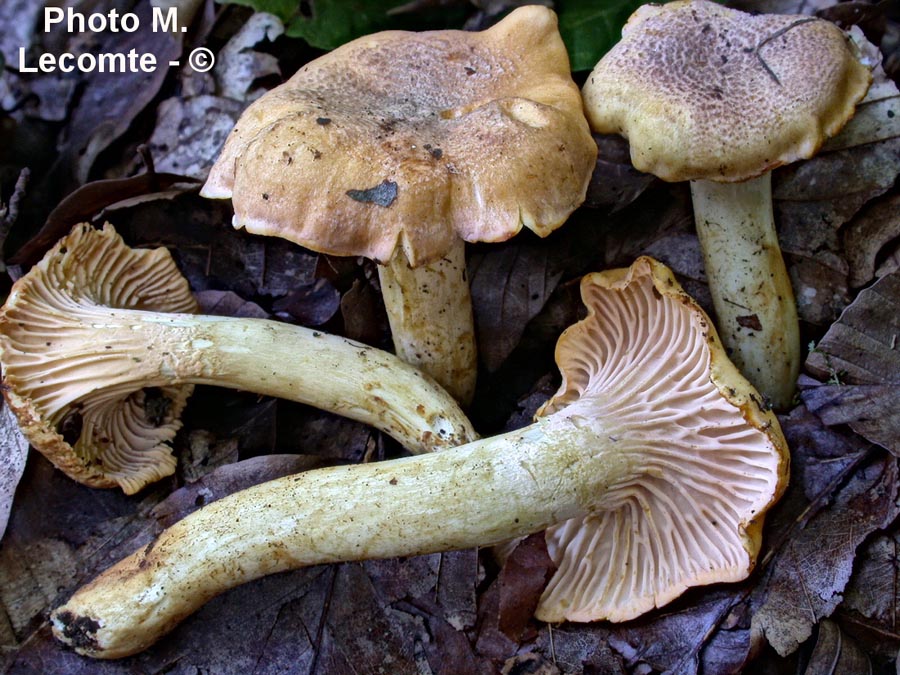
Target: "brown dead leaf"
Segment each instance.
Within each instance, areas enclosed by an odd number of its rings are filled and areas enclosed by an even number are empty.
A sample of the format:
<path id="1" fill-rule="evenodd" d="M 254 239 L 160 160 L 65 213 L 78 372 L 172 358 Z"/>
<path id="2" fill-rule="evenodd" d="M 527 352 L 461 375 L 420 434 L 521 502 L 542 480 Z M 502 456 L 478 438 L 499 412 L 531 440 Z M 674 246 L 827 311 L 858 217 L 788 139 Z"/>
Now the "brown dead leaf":
<path id="1" fill-rule="evenodd" d="M 185 176 L 204 181 L 224 142 L 245 106 L 242 102 L 206 94 L 185 98 L 172 98 L 162 101 L 157 108 L 157 120 L 156 127 L 147 143 L 153 154 L 158 170 Z"/>
<path id="2" fill-rule="evenodd" d="M 318 279 L 314 282 L 295 289 L 273 303 L 273 309 L 277 316 L 300 323 L 305 326 L 321 326 L 328 322 L 338 311 L 341 305 L 341 296 L 337 289 L 326 279 Z"/>
<path id="3" fill-rule="evenodd" d="M 194 429 L 187 433 L 187 439 L 186 448 L 181 452 L 177 469 L 178 474 L 187 484 L 194 483 L 211 471 L 238 461 L 239 455 L 238 442 L 236 438 L 229 438 L 222 440 L 217 439 L 215 435 L 203 429 Z"/>
<path id="4" fill-rule="evenodd" d="M 611 212 L 619 211 L 639 197 L 655 179 L 653 175 L 637 171 L 631 163 L 628 142 L 622 137 L 616 134 L 595 135 L 594 138 L 598 146 L 598 156 L 595 169 L 592 174 L 585 201 L 586 206 L 594 208 L 603 208 Z"/>
<path id="5" fill-rule="evenodd" d="M 896 454 L 900 451 L 900 417 L 898 409 L 897 385 L 816 385 L 802 389 L 802 399 L 809 409 L 819 415 L 826 424 L 832 425 L 847 424 L 856 432 Z"/>
<path id="6" fill-rule="evenodd" d="M 489 255 L 480 251 L 471 255 L 468 263 L 480 358 L 488 372 L 496 371 L 519 342 L 527 323 L 538 314 L 562 277 L 563 267 L 560 252 L 549 242 L 542 242 L 533 237 L 520 235 L 506 244 L 493 246 Z"/>
<path id="7" fill-rule="evenodd" d="M 500 586 L 499 609 L 497 628 L 513 641 L 522 642 L 527 630 L 533 627 L 533 615 L 545 587 L 556 568 L 547 552 L 545 539 L 542 532 L 525 538 L 516 547 L 506 561 L 496 581 Z"/>
<path id="8" fill-rule="evenodd" d="M 808 506 L 817 506 L 815 502 L 799 511 L 784 537 L 778 542 L 764 582 L 755 591 L 755 597 L 763 600 L 752 618 L 752 630 L 763 637 L 782 657 L 790 654 L 809 637 L 815 624 L 821 619 L 830 616 L 842 599 L 842 593 L 851 575 L 857 547 L 873 531 L 887 526 L 900 512 L 897 502 L 898 490 L 898 474 L 896 462 L 892 457 L 881 456 L 861 466 L 835 496 L 833 503 L 813 514 Z M 797 503 L 788 498 L 783 502 L 782 513 Z M 796 446 L 791 447 L 795 453 L 804 452 Z"/>
<path id="9" fill-rule="evenodd" d="M 172 251 L 180 268 L 195 292 L 210 289 L 233 291 L 243 299 L 255 300 L 261 296 L 280 297 L 315 281 L 318 255 L 278 237 L 260 237 L 236 230 L 230 224 L 231 212 L 228 205 L 203 199 L 190 192 L 172 200 L 148 202 L 117 212 L 114 222 L 116 228 L 130 245 L 138 247 L 152 247 L 165 246 Z M 185 212 L 193 214 L 190 218 L 183 217 Z"/>
<path id="10" fill-rule="evenodd" d="M 538 637 L 530 648 L 539 652 L 558 666 L 563 673 L 567 674 L 583 673 L 583 675 L 625 675 L 629 673 L 650 672 L 646 670 L 626 668 L 624 659 L 609 646 L 609 626 L 602 624 L 590 625 L 586 624 L 564 623 L 558 626 L 546 625 L 541 626 Z"/>
<path id="11" fill-rule="evenodd" d="M 804 670 L 802 675 L 866 675 L 872 673 L 872 665 L 867 655 L 863 652 L 855 641 L 843 632 L 838 624 L 830 620 L 826 619 L 819 623 L 815 645 Z"/>
<path id="12" fill-rule="evenodd" d="M 156 97 L 168 73 L 168 67 L 159 67 L 150 72 L 123 73 L 113 78 L 105 73 L 94 73 L 83 76 L 83 91 L 69 119 L 66 140 L 62 156 L 72 162 L 77 183 L 85 183 L 97 156 L 125 132 L 139 113 Z M 166 64 L 181 57 L 181 37 L 162 31 L 140 31 L 135 33 L 121 32 L 90 33 L 92 39 L 102 35 L 102 45 L 92 45 L 97 51 L 127 53 L 133 48 L 137 53 L 153 53 L 160 64 Z M 152 25 L 150 0 L 139 0 L 132 10 L 139 18 L 141 25 Z M 63 51 L 77 52 L 89 46 L 69 43 Z M 75 33 L 73 40 L 80 40 L 85 34 Z"/>
<path id="13" fill-rule="evenodd" d="M 856 563 L 854 574 L 847 587 L 844 600 L 839 611 L 839 623 L 862 644 L 868 653 L 883 659 L 893 659 L 900 647 L 900 627 L 897 622 L 900 615 L 900 585 L 898 581 L 898 561 L 900 557 L 900 538 L 895 527 L 891 532 L 879 536 L 868 542 L 861 550 Z"/>
<path id="14" fill-rule="evenodd" d="M 523 675 L 527 673 L 529 675 L 560 675 L 561 673 L 557 665 L 539 653 L 528 652 L 527 653 L 519 654 L 506 660 L 503 665 L 500 671 L 500 675 Z"/>
<path id="15" fill-rule="evenodd" d="M 232 291 L 206 290 L 194 294 L 200 306 L 200 312 L 204 314 L 248 318 L 268 319 L 270 315 L 257 304 L 245 300 Z"/>
<path id="16" fill-rule="evenodd" d="M 838 255 L 828 250 L 822 250 L 811 256 L 794 256 L 789 271 L 796 301 L 798 314 L 803 321 L 818 326 L 827 326 L 837 319 L 844 308 L 849 304 L 851 296 L 848 285 L 848 267 L 846 261 Z"/>
<path id="17" fill-rule="evenodd" d="M 900 273 L 893 273 L 861 292 L 811 352 L 806 363 L 807 370 L 826 385 L 811 384 L 805 381 L 802 393 L 803 400 L 828 424 L 848 424 L 864 437 L 896 453 L 900 452 L 900 358 Z"/>
<path id="18" fill-rule="evenodd" d="M 722 591 L 708 591 L 687 606 L 669 608 L 647 619 L 612 629 L 609 636 L 609 645 L 624 658 L 626 664 L 631 667 L 648 666 L 654 670 L 680 675 L 695 675 L 701 671 L 701 654 L 708 638 L 728 614 L 735 602 L 735 589 L 731 587 Z M 746 636 L 741 636 L 744 642 L 743 649 L 720 650 L 715 661 L 704 662 L 702 672 L 720 674 L 737 672 L 746 660 Z M 722 659 L 727 652 L 730 660 Z"/>
<path id="19" fill-rule="evenodd" d="M 865 284 L 866 265 L 874 265 L 874 258 L 885 242 L 871 236 L 882 231 L 881 237 L 889 236 L 890 226 L 872 222 L 863 207 L 890 189 L 900 174 L 900 96 L 895 85 L 880 72 L 868 96 L 857 108 L 856 114 L 840 133 L 828 141 L 814 158 L 779 169 L 774 173 L 773 194 L 781 247 L 794 261 L 791 271 L 800 318 L 815 325 L 826 325 L 835 320 L 850 299 L 849 287 Z M 863 249 L 855 248 L 864 240 Z"/>
<path id="20" fill-rule="evenodd" d="M 810 160 L 793 164 L 776 171 L 773 183 L 773 195 L 782 249 L 789 253 L 809 256 L 823 246 L 833 250 L 838 249 L 837 230 L 867 202 L 889 190 L 900 172 L 900 137 L 830 152 L 823 152 Z"/>
<path id="21" fill-rule="evenodd" d="M 182 183 L 187 189 L 194 181 L 177 175 L 148 172 L 134 177 L 93 181 L 73 191 L 58 204 L 49 215 L 41 230 L 8 259 L 11 264 L 31 265 L 37 262 L 56 241 L 66 235 L 75 224 L 91 221 L 105 209 L 119 202 L 138 197 L 143 197 L 168 190 Z"/>
<path id="22" fill-rule="evenodd" d="M 340 310 L 344 325 L 343 334 L 348 338 L 373 345 L 379 345 L 387 330 L 388 323 L 386 313 L 380 292 L 374 288 L 368 280 L 355 279 L 350 289 L 341 297 Z"/>
<path id="23" fill-rule="evenodd" d="M 879 254 L 885 247 L 900 236 L 900 195 L 890 195 L 867 206 L 846 227 L 843 232 L 843 243 L 850 269 L 850 287 L 858 288 L 870 282 L 874 277 Z"/>

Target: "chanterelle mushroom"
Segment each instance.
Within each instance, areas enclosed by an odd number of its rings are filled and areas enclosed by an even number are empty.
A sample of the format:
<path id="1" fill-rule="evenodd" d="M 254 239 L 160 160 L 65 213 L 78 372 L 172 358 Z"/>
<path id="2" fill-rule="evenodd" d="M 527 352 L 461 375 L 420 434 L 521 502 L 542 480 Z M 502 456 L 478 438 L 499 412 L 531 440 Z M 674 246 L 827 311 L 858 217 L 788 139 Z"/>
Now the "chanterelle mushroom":
<path id="1" fill-rule="evenodd" d="M 596 65 L 583 89 L 587 116 L 594 131 L 622 134 L 629 139 L 633 166 L 668 181 L 690 180 L 697 228 L 722 339 L 735 363 L 776 408 L 785 408 L 791 403 L 800 363 L 800 341 L 795 301 L 775 231 L 771 199 L 771 169 L 813 155 L 825 139 L 837 133 L 867 90 L 872 77 L 841 30 L 827 21 L 802 16 L 750 15 L 704 0 L 686 0 L 660 5 L 644 5 L 633 14 L 623 30 L 622 40 Z"/>
<path id="2" fill-rule="evenodd" d="M 465 270 L 464 241 L 504 241 L 525 226 L 543 237 L 561 224 L 584 199 L 596 153 L 553 12 L 539 5 L 519 8 L 487 31 L 384 32 L 357 39 L 305 65 L 290 80 L 254 102 L 238 121 L 201 193 L 208 197 L 233 199 L 234 225 L 259 234 L 280 236 L 314 250 L 339 255 L 367 256 L 377 262 L 397 354 L 420 366 L 460 400 L 467 403 L 475 389 L 476 357 L 470 295 Z"/>
<path id="3" fill-rule="evenodd" d="M 50 616 L 55 635 L 85 655 L 107 658 L 123 657 L 146 647 L 216 594 L 261 575 L 312 564 L 423 553 L 495 543 L 553 526 L 550 550 L 560 567 L 543 597 L 538 615 L 549 620 L 628 619 L 670 600 L 692 585 L 741 579 L 753 568 L 765 511 L 784 489 L 789 458 L 775 415 L 761 408 L 755 391 L 728 361 L 707 318 L 662 265 L 643 257 L 630 268 L 586 277 L 581 289 L 590 314 L 561 337 L 556 353 L 565 383 L 532 426 L 437 453 L 373 464 L 317 470 L 266 483 L 214 502 L 164 531 L 155 542 L 116 564 L 78 592 Z"/>
<path id="4" fill-rule="evenodd" d="M 120 486 L 128 494 L 174 471 L 175 461 L 168 443 L 180 427 L 180 415 L 194 384 L 218 384 L 307 403 L 368 423 L 390 434 L 415 453 L 452 446 L 477 437 L 454 400 L 431 379 L 391 354 L 345 339 L 274 321 L 198 315 L 188 286 L 166 249 L 138 250 L 129 248 L 108 224 L 102 231 L 80 224 L 23 277 L 16 282 L 0 314 L 0 349 L 5 395 L 30 443 L 73 479 L 95 487 Z"/>

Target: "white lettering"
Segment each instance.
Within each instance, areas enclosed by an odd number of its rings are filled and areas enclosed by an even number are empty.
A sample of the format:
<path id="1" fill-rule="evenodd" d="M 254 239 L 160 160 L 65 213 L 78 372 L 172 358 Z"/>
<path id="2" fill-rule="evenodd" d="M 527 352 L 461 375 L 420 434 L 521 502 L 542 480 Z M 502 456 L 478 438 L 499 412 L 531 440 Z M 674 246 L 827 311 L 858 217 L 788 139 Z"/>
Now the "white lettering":
<path id="1" fill-rule="evenodd" d="M 49 7 L 45 9 L 44 15 L 45 19 L 44 24 L 44 33 L 50 32 L 52 25 L 63 21 L 64 13 L 61 8 Z"/>
<path id="2" fill-rule="evenodd" d="M 106 14 L 100 13 L 83 14 L 69 7 L 65 10 L 57 7 L 47 7 L 44 11 L 44 32 L 50 32 L 53 25 L 65 22 L 67 33 L 82 33 L 88 31 L 96 33 L 107 31 L 115 33 L 122 32 L 134 32 L 138 30 L 140 22 L 138 16 L 133 13 L 127 13 L 120 15 L 118 10 L 110 9 Z"/>
<path id="3" fill-rule="evenodd" d="M 25 65 L 25 49 L 20 47 L 20 72 L 34 73 L 38 72 L 49 73 L 57 71 L 64 73 L 71 73 L 77 71 L 83 73 L 135 73 L 139 72 L 150 73 L 155 72 L 157 65 L 156 55 L 150 53 L 140 54 L 133 48 L 127 53 L 102 53 L 98 54 L 86 53 L 76 56 L 70 53 L 64 53 L 58 56 L 51 53 L 43 53 L 38 58 L 37 67 Z"/>
<path id="4" fill-rule="evenodd" d="M 121 18 L 121 29 L 125 32 L 132 33 L 137 31 L 140 23 L 137 15 L 132 13 L 126 13 Z"/>
<path id="5" fill-rule="evenodd" d="M 170 32 L 174 33 L 178 30 L 177 11 L 177 7 L 170 7 L 163 15 L 163 8 L 154 6 L 152 9 L 152 28 L 153 32 Z"/>
<path id="6" fill-rule="evenodd" d="M 26 56 L 24 47 L 19 47 L 19 60 L 20 64 L 19 71 L 21 73 L 38 73 L 38 68 L 31 66 L 26 66 Z"/>

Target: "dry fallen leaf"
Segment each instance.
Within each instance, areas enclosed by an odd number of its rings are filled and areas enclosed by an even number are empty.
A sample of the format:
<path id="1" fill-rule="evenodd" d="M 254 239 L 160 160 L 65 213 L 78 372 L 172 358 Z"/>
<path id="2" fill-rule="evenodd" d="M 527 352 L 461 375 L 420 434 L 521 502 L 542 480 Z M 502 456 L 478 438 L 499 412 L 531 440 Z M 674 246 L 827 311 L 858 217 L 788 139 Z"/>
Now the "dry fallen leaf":
<path id="1" fill-rule="evenodd" d="M 854 288 L 862 287 L 874 278 L 880 252 L 888 245 L 900 236 L 900 196 L 892 194 L 869 205 L 848 224 L 843 233 L 843 245 L 850 268 L 849 285 Z"/>
<path id="2" fill-rule="evenodd" d="M 900 541 L 896 527 L 891 532 L 875 537 L 861 549 L 855 568 L 854 574 L 845 592 L 845 597 L 838 614 L 839 623 L 858 640 L 872 657 L 883 661 L 894 659 L 900 645 L 900 627 L 897 622 L 900 615 L 900 586 L 898 582 L 898 561 L 900 557 Z"/>
<path id="3" fill-rule="evenodd" d="M 497 370 L 513 349 L 518 344 L 526 325 L 542 308 L 561 278 L 563 270 L 551 244 L 526 236 L 520 236 L 510 243 L 494 248 L 490 255 L 478 252 L 469 257 L 469 271 L 480 358 L 489 372 Z"/>
<path id="4" fill-rule="evenodd" d="M 766 571 L 765 581 L 755 589 L 755 597 L 761 601 L 752 618 L 752 630 L 767 641 L 782 657 L 791 654 L 807 639 L 818 621 L 831 615 L 842 600 L 842 595 L 851 575 L 857 548 L 870 533 L 891 523 L 900 513 L 898 503 L 898 473 L 896 461 L 891 456 L 877 456 L 872 459 L 866 459 L 851 475 L 846 483 L 842 485 L 827 508 L 814 502 L 800 509 L 792 519 L 781 537 L 770 531 L 770 536 L 779 539 L 773 560 Z M 787 495 L 782 504 L 782 511 L 792 511 L 797 499 Z M 796 458 L 811 449 L 792 445 Z"/>
<path id="5" fill-rule="evenodd" d="M 251 91 L 251 87 L 258 79 L 271 75 L 280 75 L 280 68 L 276 56 L 251 49 L 264 41 L 272 42 L 284 32 L 284 26 L 278 17 L 264 12 L 255 12 L 219 52 L 218 62 L 214 72 L 220 95 L 226 98 L 241 101 L 249 101 L 260 95 L 265 91 Z"/>
<path id="6" fill-rule="evenodd" d="M 792 276 L 800 319 L 816 325 L 826 325 L 835 319 L 850 300 L 849 287 L 860 285 L 862 251 L 845 254 L 841 240 L 843 232 L 868 233 L 873 227 L 865 224 L 865 212 L 860 214 L 863 223 L 852 222 L 862 207 L 889 190 L 900 174 L 900 96 L 896 86 L 879 70 L 872 88 L 862 103 L 857 106 L 856 114 L 840 133 L 828 141 L 814 158 L 779 169 L 774 173 L 773 195 L 781 247 L 793 260 Z M 846 234 L 851 243 L 860 239 L 860 234 Z M 869 241 L 867 247 L 872 248 L 876 242 Z M 848 263 L 849 255 L 856 256 Z"/>
<path id="7" fill-rule="evenodd" d="M 148 143 L 158 169 L 203 181 L 245 106 L 242 102 L 209 94 L 199 94 L 185 98 L 170 98 L 160 102 L 157 108 L 157 124 Z"/>
<path id="8" fill-rule="evenodd" d="M 532 672 L 595 675 L 785 673 L 815 675 L 807 661 L 838 674 L 852 637 L 886 675 L 900 645 L 894 583 L 898 573 L 896 531 L 875 532 L 897 514 L 895 461 L 842 426 L 827 427 L 803 405 L 783 421 L 795 456 L 792 487 L 765 531 L 769 554 L 746 583 L 694 590 L 674 604 L 627 625 L 542 625 L 529 616 L 541 565 L 523 565 L 501 585 L 493 559 L 477 551 L 304 570 L 261 580 L 215 600 L 152 650 L 122 662 L 94 662 L 59 648 L 43 623 L 44 612 L 66 592 L 149 537 L 152 530 L 238 487 L 249 473 L 296 460 L 271 453 L 310 451 L 329 461 L 374 461 L 400 452 L 396 445 L 358 424 L 299 405 L 199 386 L 177 443 L 183 461 L 195 457 L 190 471 L 133 498 L 81 489 L 38 460 L 27 468 L 6 541 L 0 542 L 0 639 L 7 648 L 4 673 L 87 675 L 314 672 L 318 675 L 378 672 L 446 675 Z M 486 434 L 498 429 L 520 407 L 510 427 L 520 426 L 559 383 L 551 352 L 560 331 L 578 317 L 577 279 L 583 272 L 628 264 L 637 254 L 650 252 L 672 266 L 691 293 L 709 306 L 686 185 L 666 185 L 632 171 L 621 139 L 605 139 L 588 201 L 550 240 L 470 248 L 480 281 L 475 305 L 487 328 L 480 335 L 491 371 L 482 370 L 474 413 Z M 94 176 L 127 176 L 136 145 L 149 141 L 159 170 L 201 178 L 245 102 L 224 97 L 253 98 L 255 86 L 272 84 L 275 64 L 289 74 L 313 51 L 287 38 L 257 43 L 241 29 L 250 10 L 205 2 L 203 16 L 181 40 L 215 49 L 220 68 L 201 77 L 184 66 L 147 94 L 150 104 L 124 100 L 96 119 L 103 81 L 51 76 L 27 79 L 7 70 L 0 74 L 0 102 L 9 109 L 0 120 L 52 119 L 61 136 L 42 139 L 54 159 L 59 149 L 69 161 L 98 133 L 79 169 Z M 896 90 L 881 82 L 846 132 L 825 147 L 819 160 L 778 171 L 778 209 L 806 329 L 818 340 L 859 289 L 898 266 L 897 172 Z M 222 314 L 281 314 L 384 347 L 390 343 L 372 266 L 350 259 L 339 263 L 295 246 L 232 231 L 229 205 L 184 195 L 118 210 L 113 218 L 132 244 L 169 247 L 211 310 Z M 809 385 L 803 396 L 830 423 L 869 424 L 890 437 L 894 384 Z M 67 47 L 58 35 L 41 36 L 25 20 L 40 9 L 25 0 L 0 7 L 0 24 L 14 27 L 5 35 Z M 743 0 L 750 10 L 815 11 L 834 0 Z M 772 642 L 788 651 L 813 631 L 798 655 L 782 660 L 750 628 L 757 609 Z M 41 224 L 26 210 L 17 244 Z M 230 70 L 223 45 L 231 39 L 238 67 Z M 874 312 L 857 327 L 864 333 L 883 316 Z M 35 174 L 59 186 L 60 169 Z M 243 461 L 206 473 L 210 467 L 237 455 Z M 99 155 L 97 149 L 118 133 L 118 122 L 128 128 Z M 896 40 L 896 21 L 889 21 L 885 46 Z M 890 368 L 889 354 L 878 354 L 879 370 Z M 839 632 L 818 620 L 831 612 Z M 110 49 L 106 36 L 87 47 Z M 58 201 L 36 196 L 49 211 Z"/>
<path id="9" fill-rule="evenodd" d="M 206 290 L 195 293 L 195 297 L 198 301 L 201 313 L 213 315 L 266 319 L 271 316 L 257 304 L 245 300 L 232 291 Z"/>
<path id="10" fill-rule="evenodd" d="M 856 642 L 842 631 L 838 624 L 826 619 L 819 623 L 815 646 L 803 671 L 802 675 L 866 675 L 872 673 L 872 665 L 869 659 Z"/>
<path id="11" fill-rule="evenodd" d="M 603 208 L 613 212 L 619 211 L 639 197 L 655 179 L 653 175 L 638 171 L 631 165 L 628 142 L 622 137 L 617 135 L 600 135 L 594 134 L 594 138 L 598 145 L 597 165 L 592 175 L 585 201 L 585 205 L 592 208 Z"/>
<path id="12" fill-rule="evenodd" d="M 900 330 L 900 272 L 896 272 L 881 279 L 871 287 L 861 292 L 811 352 L 806 363 L 806 369 L 824 384 L 805 382 L 802 393 L 803 402 L 829 425 L 848 424 L 857 433 L 895 453 L 900 453 Z"/>
<path id="13" fill-rule="evenodd" d="M 273 303 L 273 310 L 278 317 L 299 323 L 305 326 L 321 326 L 325 324 L 337 313 L 341 306 L 341 296 L 338 290 L 326 279 L 318 279 L 314 282 L 294 289 L 286 295 Z"/>
<path id="14" fill-rule="evenodd" d="M 0 399 L 0 539 L 5 531 L 14 496 L 25 466 L 29 445 L 19 429 L 18 422 L 6 403 Z"/>

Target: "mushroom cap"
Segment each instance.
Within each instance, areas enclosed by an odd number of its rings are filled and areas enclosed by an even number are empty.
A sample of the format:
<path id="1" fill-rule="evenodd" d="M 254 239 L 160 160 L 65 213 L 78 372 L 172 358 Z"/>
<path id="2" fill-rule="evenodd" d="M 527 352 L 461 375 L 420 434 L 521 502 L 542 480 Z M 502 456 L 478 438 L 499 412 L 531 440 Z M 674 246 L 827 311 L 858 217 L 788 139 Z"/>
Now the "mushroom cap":
<path id="1" fill-rule="evenodd" d="M 415 33 L 392 30 L 357 39 L 305 65 L 288 81 L 249 105 L 228 139 L 201 193 L 207 197 L 233 199 L 234 225 L 258 234 L 279 236 L 317 251 L 339 255 L 362 255 L 383 263 L 391 259 L 399 243 L 414 267 L 440 259 L 457 236 L 467 241 L 503 241 L 525 226 L 543 236 L 559 226 L 584 199 L 597 152 L 583 113 L 580 93 L 571 78 L 567 52 L 559 34 L 555 14 L 543 6 L 525 6 L 484 32 L 438 31 Z"/>
<path id="2" fill-rule="evenodd" d="M 619 133 L 629 139 L 633 166 L 668 181 L 703 179 L 729 183 L 752 178 L 778 166 L 814 155 L 825 139 L 836 134 L 852 116 L 857 102 L 866 94 L 872 75 L 856 56 L 854 47 L 835 24 L 806 16 L 751 15 L 704 0 L 682 0 L 663 5 L 644 5 L 626 23 L 621 41 L 599 61 L 583 87 L 586 113 L 592 128 L 599 133 Z"/>
<path id="3" fill-rule="evenodd" d="M 128 495 L 174 471 L 175 460 L 168 445 L 181 425 L 180 416 L 194 385 L 165 386 L 140 389 L 131 375 L 138 357 L 129 344 L 99 345 L 89 326 L 92 315 L 99 321 L 106 308 L 133 309 L 160 312 L 196 312 L 198 308 L 186 282 L 166 249 L 138 250 L 129 248 L 109 223 L 100 231 L 86 223 L 78 225 L 15 284 L 0 314 L 0 361 L 3 367 L 4 394 L 29 442 L 72 479 L 95 488 L 120 486 Z"/>
<path id="4" fill-rule="evenodd" d="M 545 590 L 536 613 L 542 621 L 628 620 L 671 601 L 691 586 L 743 579 L 752 570 L 760 545 L 764 513 L 786 487 L 789 454 L 775 414 L 762 408 L 759 395 L 728 359 L 710 321 L 663 265 L 647 257 L 638 259 L 630 268 L 589 275 L 582 281 L 582 294 L 589 316 L 566 331 L 557 344 L 556 357 L 564 378 L 560 390 L 537 414 L 546 415 L 559 411 L 573 421 L 582 405 L 602 420 L 615 420 L 622 433 L 613 438 L 616 458 L 635 469 L 600 493 L 590 515 L 565 521 L 546 530 L 547 549 L 558 568 Z"/>

